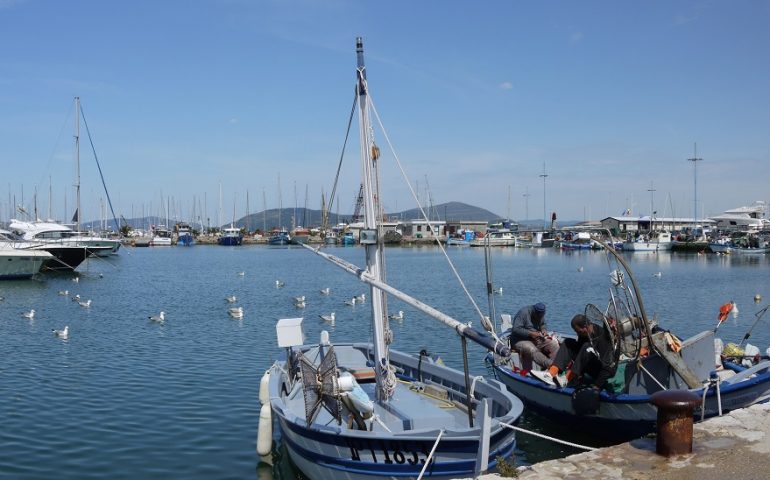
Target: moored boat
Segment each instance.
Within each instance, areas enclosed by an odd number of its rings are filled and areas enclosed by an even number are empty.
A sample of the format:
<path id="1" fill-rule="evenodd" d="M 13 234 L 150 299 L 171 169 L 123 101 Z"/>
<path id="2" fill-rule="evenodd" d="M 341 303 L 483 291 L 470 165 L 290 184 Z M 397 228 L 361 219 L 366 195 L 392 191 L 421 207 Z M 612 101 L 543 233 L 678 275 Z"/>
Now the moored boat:
<path id="1" fill-rule="evenodd" d="M 25 243 L 15 242 L 10 233 L 5 231 L 0 231 L 0 280 L 27 279 L 40 272 L 42 267 L 45 263 L 53 258 L 52 253 L 42 250 L 18 248 Z"/>
<path id="2" fill-rule="evenodd" d="M 292 238 L 288 231 L 284 230 L 275 230 L 271 235 L 268 240 L 268 244 L 272 246 L 283 246 L 291 244 Z"/>
<path id="3" fill-rule="evenodd" d="M 509 229 L 505 228 L 499 228 L 501 229 L 488 230 L 483 237 L 477 237 L 470 241 L 469 245 L 473 247 L 482 247 L 486 245 L 493 246 L 515 246 L 517 242 L 517 235 Z"/>
<path id="4" fill-rule="evenodd" d="M 240 228 L 235 227 L 231 226 L 222 229 L 222 235 L 218 238 L 217 243 L 223 246 L 238 246 L 242 245 L 243 240 L 243 236 Z"/>
<path id="5" fill-rule="evenodd" d="M 370 285 L 371 327 L 372 343 L 333 344 L 327 332 L 322 332 L 318 344 L 306 344 L 301 319 L 281 319 L 276 326 L 279 346 L 285 349 L 286 357 L 274 363 L 263 378 L 260 388 L 261 409 L 258 453 L 270 453 L 272 415 L 276 415 L 281 439 L 293 463 L 309 478 L 316 480 L 345 478 L 356 479 L 417 478 L 425 476 L 449 479 L 475 476 L 495 466 L 498 458 L 508 457 L 515 447 L 515 434 L 509 427 L 522 413 L 522 403 L 499 382 L 478 377 L 471 382 L 468 370 L 457 371 L 432 360 L 424 351 L 416 356 L 389 348 L 392 338 L 387 327 L 387 304 L 384 292 L 417 308 L 455 330 L 462 339 L 462 346 L 469 339 L 501 354 L 508 353 L 508 347 L 388 285 L 384 279 L 384 252 L 379 202 L 378 165 L 379 151 L 370 132 L 368 90 L 363 62 L 363 44 L 358 38 L 357 101 L 359 110 L 364 172 L 364 224 L 359 236 L 365 251 L 366 265 L 363 269 L 308 245 L 302 246 Z"/>
<path id="6" fill-rule="evenodd" d="M 622 251 L 643 252 L 651 252 L 670 251 L 673 245 L 671 233 L 667 231 L 655 231 L 644 234 L 640 234 L 634 237 L 630 238 L 622 244 Z"/>
<path id="7" fill-rule="evenodd" d="M 177 235 L 177 245 L 188 246 L 192 246 L 194 243 L 194 239 L 192 230 L 188 223 L 181 222 L 176 224 L 175 228 Z"/>
<path id="8" fill-rule="evenodd" d="M 618 440 L 632 439 L 653 431 L 658 412 L 650 402 L 650 395 L 661 390 L 686 390 L 702 400 L 695 412 L 695 419 L 714 416 L 770 399 L 770 361 L 762 360 L 748 368 L 732 361 L 722 361 L 715 345 L 715 330 L 708 330 L 681 341 L 648 318 L 636 283 L 628 265 L 613 249 L 605 248 L 617 268 L 610 273 L 611 282 L 610 297 L 607 308 L 603 310 L 589 304 L 584 313 L 591 322 L 600 326 L 613 348 L 611 369 L 615 373 L 602 391 L 594 390 L 596 405 L 589 411 L 581 411 L 572 398 L 582 386 L 572 381 L 566 384 L 549 384 L 521 369 L 517 354 L 506 357 L 489 354 L 485 360 L 497 377 L 530 408 L 562 424 L 577 429 L 589 429 L 597 435 Z"/>
<path id="9" fill-rule="evenodd" d="M 150 243 L 151 246 L 172 246 L 172 237 L 171 233 L 168 228 L 164 225 L 155 225 L 152 229 L 153 233 L 152 235 L 152 239 Z"/>

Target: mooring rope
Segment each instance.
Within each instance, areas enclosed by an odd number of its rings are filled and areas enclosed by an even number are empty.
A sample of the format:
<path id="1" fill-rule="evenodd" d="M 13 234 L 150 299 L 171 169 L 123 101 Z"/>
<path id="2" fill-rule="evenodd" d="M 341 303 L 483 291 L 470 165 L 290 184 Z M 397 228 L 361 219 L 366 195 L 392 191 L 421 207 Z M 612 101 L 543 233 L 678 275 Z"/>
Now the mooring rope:
<path id="1" fill-rule="evenodd" d="M 441 429 L 435 442 L 422 468 L 417 480 L 421 480 L 428 465 L 430 465 L 433 456 L 439 442 L 445 431 L 444 429 Z"/>
<path id="2" fill-rule="evenodd" d="M 512 430 L 532 435 L 541 438 L 546 439 L 558 443 L 577 448 L 589 451 L 597 450 L 597 447 L 591 447 L 578 444 L 558 439 L 554 437 L 549 436 L 525 429 L 510 424 L 502 423 L 499 424 Z"/>

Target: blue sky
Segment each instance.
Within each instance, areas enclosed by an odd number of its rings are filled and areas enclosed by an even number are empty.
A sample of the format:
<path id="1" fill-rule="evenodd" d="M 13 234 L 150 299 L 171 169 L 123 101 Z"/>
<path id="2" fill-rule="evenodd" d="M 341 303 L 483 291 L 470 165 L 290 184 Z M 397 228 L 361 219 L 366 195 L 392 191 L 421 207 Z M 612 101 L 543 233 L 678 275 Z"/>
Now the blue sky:
<path id="1" fill-rule="evenodd" d="M 245 214 L 248 191 L 250 212 L 277 207 L 280 194 L 284 208 L 303 203 L 307 186 L 309 208 L 319 208 L 321 192 L 331 190 L 353 96 L 356 36 L 363 36 L 372 98 L 391 141 L 422 201 L 430 194 L 435 204 L 459 200 L 519 219 L 543 218 L 543 168 L 545 164 L 546 210 L 563 219 L 601 219 L 630 207 L 635 214 L 649 214 L 652 185 L 658 215 L 693 216 L 694 197 L 693 145 L 698 144 L 698 209 L 713 214 L 770 197 L 770 62 L 766 61 L 770 38 L 770 3 L 762 1 L 531 2 L 517 1 L 310 1 L 184 0 L 115 2 L 76 0 L 0 0 L 0 157 L 4 170 L 0 187 L 0 220 L 8 219 L 13 201 L 30 206 L 36 188 L 41 216 L 47 216 L 50 183 L 52 216 L 61 218 L 74 207 L 73 98 L 79 95 L 117 214 L 158 214 L 170 198 L 172 216 L 187 218 L 205 204 L 212 225 L 220 218 L 219 187 L 223 189 L 222 221 Z M 81 176 L 84 218 L 98 218 L 102 191 L 86 135 L 82 131 Z M 387 211 L 399 211 L 415 206 L 403 181 L 387 155 L 383 157 L 383 200 Z M 359 180 L 356 144 L 345 158 L 340 188 L 340 212 L 351 212 Z M 382 134 L 377 135 L 383 151 L 388 150 Z"/>

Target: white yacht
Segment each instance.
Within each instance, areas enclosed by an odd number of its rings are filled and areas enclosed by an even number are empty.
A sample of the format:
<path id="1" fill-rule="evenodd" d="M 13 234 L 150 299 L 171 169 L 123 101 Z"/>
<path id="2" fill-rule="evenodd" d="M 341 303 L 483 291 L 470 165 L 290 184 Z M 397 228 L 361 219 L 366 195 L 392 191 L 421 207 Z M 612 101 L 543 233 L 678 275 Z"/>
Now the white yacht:
<path id="1" fill-rule="evenodd" d="M 23 248 L 24 243 L 15 241 L 10 232 L 0 230 L 0 280 L 13 279 L 27 279 L 40 272 L 42 266 L 48 261 L 54 258 L 52 254 L 46 251 L 29 248 Z"/>
<path id="2" fill-rule="evenodd" d="M 76 231 L 66 225 L 50 221 L 24 221 L 12 219 L 8 227 L 23 240 L 27 241 L 85 247 L 89 250 L 89 254 L 93 256 L 105 256 L 117 253 L 121 244 L 119 240 L 105 238 L 83 232 Z"/>

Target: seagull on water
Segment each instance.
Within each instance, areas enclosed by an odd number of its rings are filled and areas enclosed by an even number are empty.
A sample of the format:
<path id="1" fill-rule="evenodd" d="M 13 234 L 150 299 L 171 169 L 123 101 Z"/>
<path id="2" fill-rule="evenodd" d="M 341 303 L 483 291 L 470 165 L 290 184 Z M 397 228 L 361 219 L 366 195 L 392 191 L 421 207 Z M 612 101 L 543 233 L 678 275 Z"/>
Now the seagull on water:
<path id="1" fill-rule="evenodd" d="M 503 294 L 503 287 L 500 287 L 495 290 L 495 292 L 496 294 L 501 295 Z"/>
<path id="2" fill-rule="evenodd" d="M 81 298 L 82 297 L 78 294 L 77 294 L 73 296 L 72 297 L 72 301 L 79 302 Z"/>
<path id="3" fill-rule="evenodd" d="M 354 297 L 356 301 L 356 303 L 364 303 L 366 299 L 366 296 L 363 292 L 361 295 Z"/>
<path id="4" fill-rule="evenodd" d="M 662 276 L 662 272 L 657 272 L 652 274 L 654 275 L 652 276 L 660 278 Z"/>
<path id="5" fill-rule="evenodd" d="M 162 311 L 156 316 L 148 316 L 148 319 L 154 322 L 163 323 L 165 320 L 165 313 L 166 312 Z"/>
<path id="6" fill-rule="evenodd" d="M 327 322 L 330 323 L 334 323 L 335 321 L 335 312 L 332 312 L 328 315 L 319 315 L 319 316 L 322 320 Z"/>
<path id="7" fill-rule="evenodd" d="M 74 277 L 73 279 L 72 277 L 72 282 L 78 283 L 79 281 L 79 277 Z"/>
<path id="8" fill-rule="evenodd" d="M 354 295 L 350 300 L 345 300 L 344 303 L 349 306 L 355 306 L 357 302 L 357 299 Z"/>
<path id="9" fill-rule="evenodd" d="M 329 295 L 330 293 L 330 289 L 331 288 L 328 287 L 321 289 L 320 292 L 322 295 Z"/>
<path id="10" fill-rule="evenodd" d="M 239 319 L 243 318 L 244 313 L 243 311 L 243 307 L 234 307 L 229 309 L 228 310 L 228 314 L 233 318 Z"/>
<path id="11" fill-rule="evenodd" d="M 293 297 L 294 302 L 297 303 L 301 303 L 305 302 L 305 296 L 303 295 L 304 296 Z"/>
<path id="12" fill-rule="evenodd" d="M 33 319 L 35 315 L 35 311 L 36 310 L 32 309 L 28 312 L 25 312 L 21 314 L 23 318 Z"/>
<path id="13" fill-rule="evenodd" d="M 403 320 L 404 314 L 403 316 L 404 312 L 400 310 L 399 310 L 397 314 L 390 314 L 388 318 L 392 320 Z"/>
<path id="14" fill-rule="evenodd" d="M 226 296 L 225 299 L 228 303 L 235 303 L 237 299 L 235 295 L 229 295 L 231 296 Z"/>
<path id="15" fill-rule="evenodd" d="M 69 291 L 67 290 L 60 290 L 59 292 L 58 290 L 58 295 L 63 296 L 67 296 L 69 295 Z"/>
<path id="16" fill-rule="evenodd" d="M 63 330 L 58 330 L 52 329 L 53 334 L 57 337 L 66 340 L 68 339 L 69 329 L 68 331 L 68 326 L 65 326 Z"/>
<path id="17" fill-rule="evenodd" d="M 579 272 L 583 272 L 584 271 L 584 267 L 583 266 L 579 266 L 581 267 L 578 267 L 577 271 Z"/>
<path id="18" fill-rule="evenodd" d="M 78 302 L 81 307 L 86 308 L 90 308 L 91 304 L 91 299 L 86 300 L 88 301 L 82 302 Z"/>
<path id="19" fill-rule="evenodd" d="M 285 286 L 285 283 L 283 281 L 277 280 L 276 279 L 275 284 L 276 288 L 281 288 Z"/>
<path id="20" fill-rule="evenodd" d="M 303 299 L 302 301 L 296 301 L 294 302 L 294 306 L 301 309 L 306 307 L 306 303 Z"/>
<path id="21" fill-rule="evenodd" d="M 242 271 L 238 273 L 238 276 L 242 276 L 241 277 L 245 276 L 245 271 Z"/>

